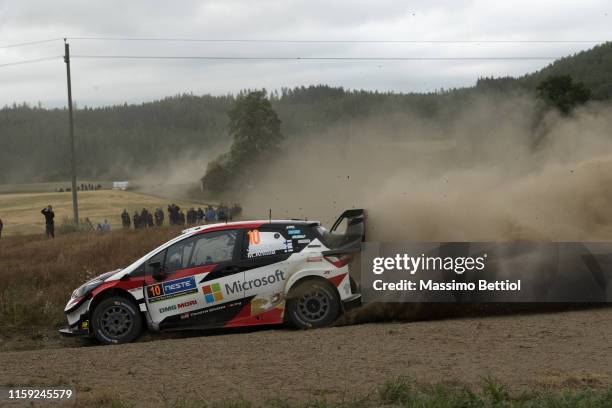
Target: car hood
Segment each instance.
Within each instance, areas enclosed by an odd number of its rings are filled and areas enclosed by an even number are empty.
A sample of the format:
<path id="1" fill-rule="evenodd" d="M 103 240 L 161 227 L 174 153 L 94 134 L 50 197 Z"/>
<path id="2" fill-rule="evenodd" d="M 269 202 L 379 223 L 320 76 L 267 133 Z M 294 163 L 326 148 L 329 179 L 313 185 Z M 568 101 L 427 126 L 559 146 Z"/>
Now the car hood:
<path id="1" fill-rule="evenodd" d="M 103 281 L 110 277 L 111 276 L 122 270 L 121 268 L 106 272 L 90 280 L 91 281 L 97 280 L 101 280 Z"/>
<path id="2" fill-rule="evenodd" d="M 73 297 L 74 295 L 74 291 L 73 294 L 70 298 L 64 310 L 66 314 L 83 303 L 82 302 L 88 298 L 88 296 Z M 115 269 L 117 270 L 109 271 L 95 277 L 95 278 L 91 279 L 83 284 L 79 288 L 75 289 L 75 292 L 82 287 L 91 283 L 98 282 L 103 282 L 107 279 L 121 270 L 122 269 Z"/>

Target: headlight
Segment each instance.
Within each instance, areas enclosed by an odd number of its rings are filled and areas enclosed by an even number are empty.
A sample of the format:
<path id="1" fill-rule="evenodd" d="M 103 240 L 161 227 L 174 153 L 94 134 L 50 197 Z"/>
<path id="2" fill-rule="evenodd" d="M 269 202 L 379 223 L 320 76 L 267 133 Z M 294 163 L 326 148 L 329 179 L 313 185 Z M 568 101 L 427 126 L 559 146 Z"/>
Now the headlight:
<path id="1" fill-rule="evenodd" d="M 73 299 L 81 297 L 86 295 L 99 286 L 103 283 L 103 280 L 94 280 L 86 283 L 81 286 L 75 290 L 72 294 L 71 298 Z"/>

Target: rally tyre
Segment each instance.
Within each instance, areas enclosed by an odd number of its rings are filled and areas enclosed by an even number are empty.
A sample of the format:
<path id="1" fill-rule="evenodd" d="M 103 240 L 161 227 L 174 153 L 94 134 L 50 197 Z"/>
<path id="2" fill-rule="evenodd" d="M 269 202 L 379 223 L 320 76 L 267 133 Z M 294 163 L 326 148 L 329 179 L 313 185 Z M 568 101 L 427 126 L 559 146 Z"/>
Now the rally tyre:
<path id="1" fill-rule="evenodd" d="M 92 328 L 95 336 L 102 344 L 119 344 L 132 342 L 141 334 L 143 326 L 143 319 L 138 307 L 130 300 L 124 297 L 118 296 L 112 296 L 100 302 L 93 311 L 92 322 Z"/>
<path id="2" fill-rule="evenodd" d="M 297 284 L 290 292 L 287 302 L 287 318 L 292 324 L 301 329 L 319 328 L 331 325 L 338 317 L 341 311 L 340 299 L 334 287 L 326 281 L 315 279 L 309 279 Z"/>

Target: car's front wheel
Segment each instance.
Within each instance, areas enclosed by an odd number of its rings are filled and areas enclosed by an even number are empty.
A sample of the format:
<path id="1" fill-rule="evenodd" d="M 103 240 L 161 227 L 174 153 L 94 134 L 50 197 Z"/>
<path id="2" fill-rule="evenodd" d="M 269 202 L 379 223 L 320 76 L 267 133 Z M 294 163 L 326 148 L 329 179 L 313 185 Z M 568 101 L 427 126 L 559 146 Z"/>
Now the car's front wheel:
<path id="1" fill-rule="evenodd" d="M 102 344 L 118 344 L 130 342 L 134 340 L 141 334 L 143 326 L 143 321 L 141 313 L 135 304 L 128 299 L 120 296 L 114 296 L 103 300 L 94 309 L 92 317 L 92 328 L 95 336 Z"/>
<path id="2" fill-rule="evenodd" d="M 325 281 L 317 279 L 309 279 L 299 283 L 290 292 L 287 301 L 287 316 L 291 323 L 301 329 L 318 328 L 328 326 L 334 322 L 339 316 L 341 309 L 340 301 L 337 293 L 335 289 L 332 285 Z"/>

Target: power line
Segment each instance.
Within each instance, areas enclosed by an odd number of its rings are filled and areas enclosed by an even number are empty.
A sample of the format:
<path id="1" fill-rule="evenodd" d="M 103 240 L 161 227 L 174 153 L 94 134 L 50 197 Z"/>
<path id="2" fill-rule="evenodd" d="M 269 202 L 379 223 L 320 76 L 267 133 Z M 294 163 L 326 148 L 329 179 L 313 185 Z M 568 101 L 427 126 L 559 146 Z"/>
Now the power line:
<path id="1" fill-rule="evenodd" d="M 0 68 L 5 67 L 35 63 L 52 60 L 61 58 L 61 56 L 51 56 L 53 57 L 48 57 L 35 59 L 25 60 L 12 62 L 8 63 L 0 64 Z"/>
<path id="2" fill-rule="evenodd" d="M 40 44 L 58 41 L 62 40 L 62 38 L 50 38 L 52 39 L 48 39 L 17 43 L 0 46 L 0 49 L 5 49 L 18 47 L 25 46 Z"/>
<path id="3" fill-rule="evenodd" d="M 77 37 L 58 37 L 4 45 L 0 45 L 0 49 L 5 49 L 17 47 L 41 44 L 63 40 L 65 38 L 69 40 L 98 41 L 117 41 L 158 42 L 194 42 L 217 43 L 376 43 L 387 43 L 392 44 L 396 43 L 417 44 L 529 44 L 558 44 L 605 43 L 611 40 L 550 40 L 546 39 L 540 40 L 383 40 L 333 40 L 307 39 L 303 40 L 283 39 L 244 39 L 239 38 L 231 39 L 197 38 L 159 37 L 105 37 L 79 36 Z"/>
<path id="4" fill-rule="evenodd" d="M 156 55 L 84 55 L 75 54 L 71 58 L 92 59 L 147 59 L 170 60 L 223 60 L 254 61 L 259 60 L 264 61 L 268 60 L 273 61 L 318 61 L 322 60 L 341 61 L 459 61 L 463 60 L 472 61 L 479 61 L 498 60 L 502 61 L 511 60 L 533 61 L 554 60 L 563 58 L 559 56 L 517 56 L 503 57 L 497 56 L 485 57 L 298 57 L 286 57 L 264 56 L 247 57 L 233 56 L 178 56 Z"/>
<path id="5" fill-rule="evenodd" d="M 126 60 L 130 59 L 135 60 L 208 60 L 231 61 L 365 61 L 363 62 L 372 61 L 388 62 L 397 61 L 550 61 L 564 58 L 564 56 L 477 56 L 471 57 L 467 56 L 461 57 L 425 57 L 421 56 L 417 57 L 311 57 L 289 56 L 285 57 L 279 56 L 256 56 L 252 57 L 232 56 L 194 56 L 190 55 L 182 56 L 154 55 L 93 55 L 78 54 L 70 56 L 71 58 L 84 59 L 121 59 Z M 0 64 L 0 68 L 19 65 L 41 62 L 60 58 L 63 56 L 51 56 L 42 58 L 18 61 L 8 63 Z M 591 58 L 588 60 L 599 61 L 607 60 L 606 58 Z"/>
<path id="6" fill-rule="evenodd" d="M 508 56 L 510 57 L 496 56 L 458 57 L 302 57 L 298 56 L 294 57 L 290 56 L 286 57 L 266 56 L 245 57 L 237 56 L 189 56 L 145 55 L 78 55 L 71 55 L 72 58 L 87 59 L 123 59 L 146 60 L 209 60 L 232 61 L 382 61 L 380 62 L 389 61 L 549 61 L 563 58 L 563 56 Z M 35 63 L 62 58 L 60 56 L 47 57 L 0 64 L 0 68 L 5 67 Z M 599 61 L 603 59 L 593 59 Z"/>
<path id="7" fill-rule="evenodd" d="M 205 39 L 193 38 L 137 37 L 66 37 L 71 40 L 100 41 L 125 41 L 180 42 L 194 42 L 217 43 L 392 43 L 404 43 L 427 44 L 443 43 L 444 44 L 472 44 L 489 43 L 510 44 L 514 43 L 519 44 L 557 43 L 561 44 L 582 43 L 604 43 L 610 40 L 316 40 L 312 39 L 302 40 L 253 39 Z"/>

